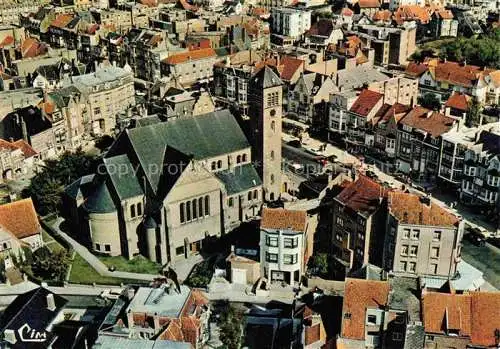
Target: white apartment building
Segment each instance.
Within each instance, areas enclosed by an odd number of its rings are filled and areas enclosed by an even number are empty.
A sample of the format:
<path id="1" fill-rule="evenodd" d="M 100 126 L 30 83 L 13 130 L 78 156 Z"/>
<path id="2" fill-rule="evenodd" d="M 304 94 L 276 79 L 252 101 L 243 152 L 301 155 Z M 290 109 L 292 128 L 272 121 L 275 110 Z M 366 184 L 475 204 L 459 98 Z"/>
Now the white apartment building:
<path id="1" fill-rule="evenodd" d="M 348 112 L 352 106 L 357 97 L 356 91 L 352 90 L 341 92 L 337 92 L 330 94 L 329 105 L 329 120 L 328 124 L 329 126 L 328 130 L 329 140 L 333 139 L 336 135 L 345 133 L 347 125 L 349 113 Z"/>
<path id="2" fill-rule="evenodd" d="M 311 25 L 311 11 L 302 9 L 290 8 L 286 7 L 282 8 L 272 8 L 272 33 L 292 38 L 297 39 L 309 29 Z"/>
<path id="3" fill-rule="evenodd" d="M 271 282 L 284 282 L 292 285 L 299 282 L 304 269 L 305 260 L 308 259 L 311 248 L 307 245 L 307 215 L 305 211 L 263 208 L 260 230 L 260 258 L 261 276 L 265 277 Z"/>

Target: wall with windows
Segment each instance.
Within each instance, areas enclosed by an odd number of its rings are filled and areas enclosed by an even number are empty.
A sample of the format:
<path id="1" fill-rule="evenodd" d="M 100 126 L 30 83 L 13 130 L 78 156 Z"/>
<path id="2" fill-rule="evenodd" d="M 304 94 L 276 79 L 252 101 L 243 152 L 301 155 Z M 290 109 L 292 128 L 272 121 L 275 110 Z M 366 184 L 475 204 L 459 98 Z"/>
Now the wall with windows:
<path id="1" fill-rule="evenodd" d="M 246 221 L 258 215 L 262 204 L 262 190 L 261 186 L 259 186 L 243 192 L 231 195 L 223 195 L 224 205 L 224 220 L 225 230 L 229 231 L 238 226 L 242 221 Z"/>
<path id="2" fill-rule="evenodd" d="M 226 154 L 222 156 L 215 157 L 204 160 L 205 166 L 209 171 L 214 172 L 220 171 L 227 170 L 231 167 L 237 166 L 249 163 L 251 162 L 251 149 L 252 148 L 248 147 L 235 152 Z"/>
<path id="3" fill-rule="evenodd" d="M 261 276 L 265 276 L 268 280 L 272 280 L 274 272 L 281 272 L 288 273 L 291 283 L 296 280 L 296 275 L 301 276 L 304 270 L 303 257 L 305 246 L 304 232 L 296 232 L 288 230 L 273 230 L 261 229 L 260 234 L 260 254 Z"/>
<path id="4" fill-rule="evenodd" d="M 388 268 L 397 273 L 408 275 L 427 275 L 452 276 L 455 274 L 460 254 L 460 243 L 463 233 L 463 223 L 460 223 L 459 227 L 447 227 L 431 226 L 409 225 L 398 224 L 396 220 L 391 216 L 387 234 L 392 240 L 385 247 L 385 253 L 386 261 L 389 263 Z"/>
<path id="5" fill-rule="evenodd" d="M 138 232 L 139 226 L 143 220 L 144 210 L 144 198 L 142 195 L 136 197 L 130 198 L 122 202 L 122 214 L 124 218 L 123 222 L 125 231 L 127 244 L 128 253 L 129 259 L 135 254 L 139 253 L 138 238 Z M 105 254 L 109 251 L 104 250 Z"/>

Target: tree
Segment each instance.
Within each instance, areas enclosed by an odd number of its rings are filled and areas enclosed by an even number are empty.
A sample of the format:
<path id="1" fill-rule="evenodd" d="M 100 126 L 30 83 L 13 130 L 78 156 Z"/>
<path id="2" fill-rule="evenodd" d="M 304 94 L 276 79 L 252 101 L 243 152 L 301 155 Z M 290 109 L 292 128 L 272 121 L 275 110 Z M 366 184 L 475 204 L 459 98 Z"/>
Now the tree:
<path id="1" fill-rule="evenodd" d="M 325 253 L 319 253 L 315 255 L 311 258 L 310 268 L 314 269 L 321 275 L 325 275 L 327 274 L 329 270 L 328 255 Z"/>
<path id="2" fill-rule="evenodd" d="M 33 260 L 31 265 L 31 269 L 33 276 L 42 280 L 53 280 L 64 281 L 68 267 L 70 263 L 70 257 L 67 251 L 63 250 L 52 252 L 46 247 L 42 247 L 35 251 L 32 256 Z"/>
<path id="3" fill-rule="evenodd" d="M 96 163 L 95 158 L 86 154 L 80 149 L 75 152 L 65 152 L 60 158 L 55 160 L 51 159 L 46 161 L 41 171 L 34 176 L 31 181 L 30 186 L 23 191 L 23 197 L 32 197 L 37 210 L 42 215 L 58 211 L 61 206 L 61 198 L 65 187 L 77 179 L 95 171 L 95 167 Z"/>
<path id="4" fill-rule="evenodd" d="M 221 314 L 220 335 L 220 339 L 223 344 L 229 349 L 237 349 L 240 347 L 242 334 L 243 322 L 243 315 L 227 302 L 226 301 Z"/>
<path id="5" fill-rule="evenodd" d="M 434 94 L 430 93 L 428 93 L 418 99 L 419 104 L 424 107 L 433 110 L 439 110 L 441 106 L 441 104 L 439 100 Z"/>
<path id="6" fill-rule="evenodd" d="M 479 126 L 481 123 L 481 115 L 482 107 L 480 102 L 479 102 L 474 98 L 472 98 L 469 102 L 468 110 L 466 116 L 466 126 L 471 127 Z"/>

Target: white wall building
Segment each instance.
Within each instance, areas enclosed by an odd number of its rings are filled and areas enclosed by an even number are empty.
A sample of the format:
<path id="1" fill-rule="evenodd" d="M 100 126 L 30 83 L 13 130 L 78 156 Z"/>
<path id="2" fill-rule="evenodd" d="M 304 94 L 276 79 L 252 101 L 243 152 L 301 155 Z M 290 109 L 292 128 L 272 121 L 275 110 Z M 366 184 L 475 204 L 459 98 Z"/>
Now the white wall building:
<path id="1" fill-rule="evenodd" d="M 311 11 L 308 10 L 291 8 L 283 7 L 285 8 L 272 8 L 272 32 L 275 34 L 281 35 L 297 39 L 309 29 L 311 25 Z"/>

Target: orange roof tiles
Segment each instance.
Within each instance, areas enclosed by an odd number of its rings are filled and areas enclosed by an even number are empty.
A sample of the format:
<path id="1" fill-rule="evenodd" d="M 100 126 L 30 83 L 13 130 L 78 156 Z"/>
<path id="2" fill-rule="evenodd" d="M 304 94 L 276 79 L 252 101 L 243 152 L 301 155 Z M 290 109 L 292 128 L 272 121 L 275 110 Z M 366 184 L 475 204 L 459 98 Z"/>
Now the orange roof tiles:
<path id="1" fill-rule="evenodd" d="M 14 37 L 7 35 L 0 43 L 0 47 L 3 47 L 11 45 L 14 43 Z"/>
<path id="2" fill-rule="evenodd" d="M 168 57 L 163 61 L 172 65 L 177 64 L 186 63 L 184 62 L 199 60 L 211 57 L 216 56 L 215 50 L 211 48 L 206 48 L 202 49 L 176 54 Z"/>
<path id="3" fill-rule="evenodd" d="M 294 231 L 299 231 L 304 232 L 306 228 L 307 220 L 307 215 L 305 211 L 293 210 L 288 210 L 280 208 L 273 209 L 269 208 L 263 208 L 262 213 L 261 228 L 268 229 L 278 229 L 283 230 L 290 229 Z"/>
<path id="4" fill-rule="evenodd" d="M 410 21 L 414 20 L 418 21 L 423 24 L 428 24 L 431 18 L 429 12 L 426 8 L 416 5 L 407 5 L 401 6 L 394 12 L 394 17 L 397 23 L 401 24 L 405 21 Z"/>
<path id="5" fill-rule="evenodd" d="M 400 123 L 417 129 L 422 130 L 428 133 L 433 137 L 437 137 L 446 132 L 450 130 L 454 123 L 455 119 L 446 116 L 442 114 L 425 108 L 420 106 L 415 106 L 400 122 Z"/>
<path id="6" fill-rule="evenodd" d="M 14 142 L 10 142 L 3 139 L 0 139 L 0 149 L 16 150 L 19 149 L 21 150 L 26 158 L 36 155 L 37 153 L 27 142 L 21 139 Z"/>
<path id="7" fill-rule="evenodd" d="M 343 311 L 341 337 L 350 339 L 361 340 L 365 339 L 365 330 L 366 308 L 378 308 L 383 307 L 387 304 L 390 287 L 388 282 L 384 281 L 375 281 L 359 279 L 353 279 L 347 278 L 345 281 L 345 289 L 343 303 Z"/>
<path id="8" fill-rule="evenodd" d="M 469 108 L 469 102 L 471 99 L 471 97 L 465 94 L 457 92 L 454 92 L 449 98 L 445 104 L 445 106 L 463 111 L 467 111 Z"/>
<path id="9" fill-rule="evenodd" d="M 377 11 L 373 16 L 373 20 L 378 21 L 390 21 L 392 17 L 392 12 L 388 10 L 383 10 L 381 11 Z"/>
<path id="10" fill-rule="evenodd" d="M 469 87 L 473 86 L 478 79 L 479 79 L 482 72 L 482 68 L 477 66 L 469 65 L 463 65 L 456 62 L 438 62 L 434 68 L 433 72 L 431 67 L 431 73 L 434 72 L 434 78 L 438 81 L 443 81 L 458 85 Z"/>
<path id="11" fill-rule="evenodd" d="M 421 64 L 412 62 L 408 64 L 405 70 L 405 73 L 412 76 L 417 77 L 418 77 L 428 70 L 429 69 L 427 65 L 425 64 Z"/>
<path id="12" fill-rule="evenodd" d="M 354 14 L 354 12 L 350 9 L 346 7 L 344 7 L 340 12 L 341 15 L 344 16 L 353 16 Z"/>
<path id="13" fill-rule="evenodd" d="M 381 99 L 383 99 L 383 95 L 377 92 L 372 91 L 365 88 L 361 93 L 351 107 L 350 111 L 359 115 L 367 116 Z"/>
<path id="14" fill-rule="evenodd" d="M 443 19 L 453 19 L 454 17 L 451 11 L 449 10 L 440 10 L 442 11 L 437 11 L 437 14 Z"/>
<path id="15" fill-rule="evenodd" d="M 61 14 L 57 16 L 54 21 L 52 21 L 50 25 L 54 27 L 63 28 L 70 23 L 73 18 L 74 18 L 72 14 Z"/>
<path id="16" fill-rule="evenodd" d="M 454 227 L 459 221 L 458 217 L 431 201 L 430 205 L 423 203 L 418 195 L 401 192 L 389 192 L 389 209 L 391 214 L 402 224 L 422 225 L 428 225 L 445 227 Z"/>
<path id="17" fill-rule="evenodd" d="M 41 52 L 41 45 L 39 41 L 33 38 L 26 38 L 21 44 L 21 53 L 23 58 L 30 58 L 38 56 Z"/>
<path id="18" fill-rule="evenodd" d="M 356 181 L 350 183 L 337 195 L 336 200 L 342 203 L 342 204 L 355 211 L 364 214 L 373 214 L 380 205 L 380 199 L 387 196 L 387 190 L 378 183 L 371 179 L 361 174 Z"/>
<path id="19" fill-rule="evenodd" d="M 25 199 L 6 204 L 0 205 L 0 226 L 19 239 L 25 238 L 40 233 L 40 226 L 36 212 L 31 198 Z"/>
<path id="20" fill-rule="evenodd" d="M 287 56 L 286 56 L 281 59 L 280 66 L 282 66 L 283 67 L 280 73 L 280 77 L 285 80 L 290 81 L 293 77 L 293 76 L 297 71 L 299 68 L 304 66 L 304 61 L 293 57 Z"/>
<path id="21" fill-rule="evenodd" d="M 358 3 L 360 8 L 378 8 L 381 6 L 379 1 L 377 0 L 359 0 Z"/>
<path id="22" fill-rule="evenodd" d="M 159 339 L 166 340 L 179 341 L 184 341 L 184 335 L 181 328 L 181 321 L 178 319 L 174 319 L 172 320 L 171 320 L 167 327 L 161 335 L 160 333 Z"/>
<path id="23" fill-rule="evenodd" d="M 500 310 L 500 292 L 474 292 L 471 294 L 472 300 L 471 299 L 472 315 L 472 331 L 471 340 L 472 344 L 487 347 L 493 347 L 498 344 L 495 337 L 495 331 L 500 328 L 500 316 L 497 315 Z"/>

